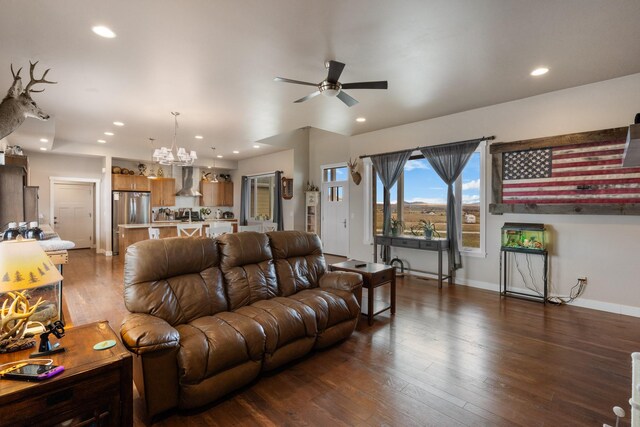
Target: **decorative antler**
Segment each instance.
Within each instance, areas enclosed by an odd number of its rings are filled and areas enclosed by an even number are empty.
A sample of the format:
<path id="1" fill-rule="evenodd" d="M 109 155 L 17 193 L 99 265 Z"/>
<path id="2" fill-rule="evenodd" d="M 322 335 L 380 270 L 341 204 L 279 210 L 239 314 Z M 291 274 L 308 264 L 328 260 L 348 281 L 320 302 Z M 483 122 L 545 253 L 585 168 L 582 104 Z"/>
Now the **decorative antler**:
<path id="1" fill-rule="evenodd" d="M 43 302 L 40 297 L 35 305 L 31 306 L 25 294 L 26 290 L 21 292 L 7 292 L 8 296 L 13 299 L 11 305 L 7 308 L 8 299 L 5 300 L 0 311 L 0 342 L 12 338 L 21 338 L 27 326 L 28 319 L 34 314 L 36 310 Z"/>
<path id="2" fill-rule="evenodd" d="M 34 62 L 36 63 L 30 63 L 30 81 L 25 88 L 24 93 L 28 95 L 30 93 L 43 92 L 44 89 L 39 90 L 35 90 L 31 89 L 32 86 L 39 83 L 52 84 L 57 84 L 57 82 L 47 81 L 45 78 L 48 73 L 50 69 L 45 70 L 45 71 L 40 79 L 34 79 L 34 72 L 35 68 L 39 61 Z"/>

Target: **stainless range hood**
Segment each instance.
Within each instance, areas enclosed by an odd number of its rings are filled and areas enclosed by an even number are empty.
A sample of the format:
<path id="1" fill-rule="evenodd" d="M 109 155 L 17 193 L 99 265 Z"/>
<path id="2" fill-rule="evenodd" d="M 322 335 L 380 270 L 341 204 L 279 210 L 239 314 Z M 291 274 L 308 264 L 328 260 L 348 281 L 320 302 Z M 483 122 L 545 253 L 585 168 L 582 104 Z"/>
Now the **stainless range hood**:
<path id="1" fill-rule="evenodd" d="M 176 193 L 176 196 L 182 196 L 195 197 L 203 195 L 193 187 L 194 183 L 193 176 L 193 167 L 189 166 L 183 166 L 182 169 L 182 189 Z"/>

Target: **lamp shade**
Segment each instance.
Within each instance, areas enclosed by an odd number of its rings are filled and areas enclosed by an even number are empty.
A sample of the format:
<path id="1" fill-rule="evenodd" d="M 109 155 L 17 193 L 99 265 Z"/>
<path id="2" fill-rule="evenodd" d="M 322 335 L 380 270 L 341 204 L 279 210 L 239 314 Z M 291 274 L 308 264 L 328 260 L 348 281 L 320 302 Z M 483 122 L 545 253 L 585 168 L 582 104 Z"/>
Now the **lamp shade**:
<path id="1" fill-rule="evenodd" d="M 28 239 L 20 239 L 0 243 L 0 292 L 5 293 L 11 291 L 21 290 L 38 287 L 57 282 L 63 279 L 60 273 L 43 250 L 36 240 Z"/>

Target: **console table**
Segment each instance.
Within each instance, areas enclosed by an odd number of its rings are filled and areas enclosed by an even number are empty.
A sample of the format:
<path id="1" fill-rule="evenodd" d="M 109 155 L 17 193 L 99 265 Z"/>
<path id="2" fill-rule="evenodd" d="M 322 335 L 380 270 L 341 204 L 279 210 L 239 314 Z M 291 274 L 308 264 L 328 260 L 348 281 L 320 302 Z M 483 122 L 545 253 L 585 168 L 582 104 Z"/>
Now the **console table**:
<path id="1" fill-rule="evenodd" d="M 396 236 L 375 235 L 374 238 L 374 263 L 377 262 L 378 245 L 383 246 L 389 246 L 430 251 L 435 251 L 438 255 L 438 269 L 437 273 L 433 272 L 425 272 L 429 274 L 436 274 L 438 278 L 438 287 L 442 288 L 443 279 L 447 279 L 450 286 L 452 283 L 452 271 L 450 259 L 448 259 L 448 275 L 443 275 L 443 261 L 442 253 L 449 250 L 449 243 L 448 239 L 427 239 L 420 237 Z"/>
<path id="2" fill-rule="evenodd" d="M 0 425 L 22 426 L 67 425 L 131 426 L 133 421 L 132 400 L 133 393 L 132 376 L 132 356 L 121 343 L 107 322 L 103 321 L 75 327 L 67 329 L 64 337 L 58 341 L 67 351 L 49 356 L 55 365 L 65 366 L 64 372 L 52 378 L 39 382 L 30 382 L 0 379 Z M 29 358 L 32 349 L 0 355 L 0 364 Z M 105 350 L 94 350 L 93 345 L 104 340 L 116 340 L 116 346 Z"/>

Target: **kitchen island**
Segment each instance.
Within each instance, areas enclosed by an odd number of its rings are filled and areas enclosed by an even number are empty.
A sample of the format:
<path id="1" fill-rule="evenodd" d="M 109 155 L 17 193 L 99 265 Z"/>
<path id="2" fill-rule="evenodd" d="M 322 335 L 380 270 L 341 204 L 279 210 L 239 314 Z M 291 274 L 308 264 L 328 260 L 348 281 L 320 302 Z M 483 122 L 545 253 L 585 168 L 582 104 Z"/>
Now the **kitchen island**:
<path id="1" fill-rule="evenodd" d="M 177 237 L 177 224 L 188 223 L 183 221 L 175 220 L 169 221 L 158 221 L 150 223 L 136 224 L 118 224 L 119 234 L 119 255 L 123 256 L 127 247 L 136 242 L 149 239 L 149 234 L 148 229 L 151 227 L 160 229 L 160 238 Z M 202 236 L 206 235 L 206 230 L 212 223 L 227 222 L 232 224 L 234 234 L 237 231 L 238 219 L 218 219 L 216 220 L 194 221 L 193 224 L 203 224 L 203 229 Z"/>

